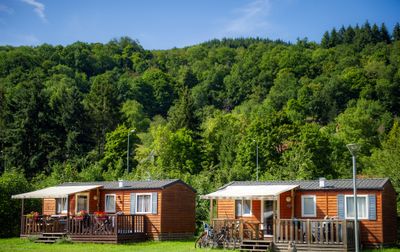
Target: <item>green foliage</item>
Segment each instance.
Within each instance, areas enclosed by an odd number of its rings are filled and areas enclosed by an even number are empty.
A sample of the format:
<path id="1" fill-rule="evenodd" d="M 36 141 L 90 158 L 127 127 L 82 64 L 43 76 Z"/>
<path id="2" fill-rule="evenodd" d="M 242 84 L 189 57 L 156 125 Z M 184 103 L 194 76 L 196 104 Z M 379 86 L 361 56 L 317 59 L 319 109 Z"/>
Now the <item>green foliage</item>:
<path id="1" fill-rule="evenodd" d="M 122 106 L 121 111 L 123 115 L 123 117 L 127 124 L 128 128 L 136 129 L 136 130 L 144 132 L 149 126 L 150 122 L 150 120 L 145 113 L 143 105 L 138 102 L 134 100 L 127 100 Z"/>
<path id="2" fill-rule="evenodd" d="M 398 192 L 400 189 L 400 131 L 399 122 L 400 121 L 396 120 L 393 125 L 387 137 L 382 143 L 382 148 L 375 148 L 372 150 L 372 154 L 368 159 L 366 173 L 372 176 L 376 176 L 389 177 L 395 188 Z M 400 209 L 400 205 L 398 202 L 398 210 Z"/>
<path id="3" fill-rule="evenodd" d="M 389 146 L 396 144 L 398 126 L 392 124 L 400 113 L 400 29 L 398 23 L 390 35 L 384 24 L 379 25 L 366 23 L 360 26 L 335 28 L 325 33 L 320 44 L 301 38 L 294 44 L 259 38 L 248 38 L 213 40 L 186 48 L 154 51 L 144 50 L 137 41 L 126 37 L 113 40 L 106 44 L 77 42 L 68 46 L 0 47 L 0 172 L 4 180 L 10 179 L 12 166 L 26 174 L 26 181 L 20 172 L 13 175 L 21 181 L 21 191 L 49 186 L 68 181 L 94 181 L 99 180 L 180 178 L 193 185 L 201 195 L 233 180 L 254 180 L 256 176 L 256 145 L 259 150 L 259 179 L 311 179 L 323 176 L 330 178 L 345 178 L 350 176 L 351 159 L 345 144 L 356 142 L 362 145 L 359 161 L 361 175 L 391 176 L 397 184 L 395 164 L 398 153 Z M 196 214 L 199 221 L 207 219 L 208 203 L 198 200 Z M 130 136 L 129 174 L 126 172 L 128 133 L 133 129 L 137 131 Z M 15 224 L 6 232 L 3 236 L 18 232 Z M 10 213 L 16 217 L 19 210 L 14 208 Z M 375 166 L 379 172 L 373 173 Z"/>
<path id="4" fill-rule="evenodd" d="M 14 200 L 10 197 L 15 194 L 23 193 L 32 189 L 31 185 L 26 179 L 23 173 L 19 171 L 10 169 L 10 170 L 3 173 L 0 178 L 0 213 L 2 217 L 0 220 L 0 224 L 2 228 L 0 231 L 0 237 L 8 237 L 15 236 L 19 235 L 20 213 L 21 209 L 21 205 L 19 200 Z M 37 209 L 39 202 L 26 202 L 25 208 L 27 211 Z"/>

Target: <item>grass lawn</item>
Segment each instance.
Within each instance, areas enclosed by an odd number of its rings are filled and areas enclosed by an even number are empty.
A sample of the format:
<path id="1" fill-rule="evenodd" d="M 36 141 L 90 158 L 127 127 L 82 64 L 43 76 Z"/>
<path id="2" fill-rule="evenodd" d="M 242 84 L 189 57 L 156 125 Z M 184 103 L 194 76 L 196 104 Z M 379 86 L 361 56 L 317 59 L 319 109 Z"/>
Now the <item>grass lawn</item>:
<path id="1" fill-rule="evenodd" d="M 194 248 L 194 241 L 174 241 L 152 242 L 145 242 L 125 244 L 102 244 L 82 243 L 60 244 L 41 244 L 32 242 L 27 239 L 13 238 L 8 239 L 0 239 L 0 251 L 15 252 L 19 251 L 30 252 L 102 252 L 144 252 L 157 251 L 166 252 L 207 251 L 207 250 Z"/>
<path id="2" fill-rule="evenodd" d="M 210 251 L 210 249 L 194 249 L 194 241 L 182 241 L 144 242 L 114 245 L 115 244 L 94 244 L 90 243 L 52 244 L 41 244 L 32 242 L 27 239 L 13 238 L 8 239 L 0 239 L 0 252 L 16 252 L 20 251 L 29 252 L 98 252 L 148 252 L 152 251 L 171 252 Z M 380 251 L 389 252 L 400 252 L 400 249 L 392 248 L 394 249 L 368 250 L 370 252 L 376 252 Z"/>

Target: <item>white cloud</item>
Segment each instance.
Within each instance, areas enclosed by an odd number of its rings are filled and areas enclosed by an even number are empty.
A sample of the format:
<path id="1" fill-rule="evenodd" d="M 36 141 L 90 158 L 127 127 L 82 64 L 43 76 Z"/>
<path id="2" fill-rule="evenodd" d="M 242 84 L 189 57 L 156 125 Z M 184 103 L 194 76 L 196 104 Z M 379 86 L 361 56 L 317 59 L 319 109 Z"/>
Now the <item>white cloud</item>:
<path id="1" fill-rule="evenodd" d="M 271 4 L 270 0 L 255 0 L 247 5 L 240 9 L 235 10 L 236 15 L 233 19 L 228 22 L 225 27 L 224 32 L 227 35 L 248 35 L 253 32 L 263 29 L 267 28 L 269 24 L 264 18 L 269 14 L 271 8 Z"/>
<path id="2" fill-rule="evenodd" d="M 44 21 L 46 22 L 47 21 L 46 18 L 44 11 L 45 11 L 45 5 L 35 0 L 22 0 L 22 2 L 26 3 L 34 7 L 34 10 L 39 17 Z"/>
<path id="3" fill-rule="evenodd" d="M 3 12 L 9 14 L 13 14 L 14 10 L 3 4 L 0 4 L 0 12 Z"/>

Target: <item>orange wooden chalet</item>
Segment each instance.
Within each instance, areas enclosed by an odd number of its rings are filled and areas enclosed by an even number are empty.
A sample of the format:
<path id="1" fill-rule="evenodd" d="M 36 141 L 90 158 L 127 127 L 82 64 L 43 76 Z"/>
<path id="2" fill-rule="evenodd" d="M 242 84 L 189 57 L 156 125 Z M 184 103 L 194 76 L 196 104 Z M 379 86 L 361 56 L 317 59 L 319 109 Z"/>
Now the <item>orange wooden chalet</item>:
<path id="1" fill-rule="evenodd" d="M 354 251 L 354 200 L 351 179 L 326 180 L 322 177 L 320 180 L 304 181 L 274 181 L 256 182 L 250 181 L 232 182 L 224 186 L 215 192 L 201 197 L 210 200 L 210 217 L 215 233 L 222 229 L 237 236 L 235 240 L 239 240 L 243 250 L 272 247 L 274 251 L 287 251 L 289 245 L 296 246 L 297 250 L 310 251 Z M 396 206 L 396 193 L 389 179 L 384 178 L 357 179 L 358 192 L 357 200 L 361 246 L 366 247 L 390 245 L 396 243 L 396 219 L 397 215 Z"/>
<path id="2" fill-rule="evenodd" d="M 107 242 L 116 243 L 137 240 L 151 239 L 156 240 L 183 239 L 193 237 L 195 229 L 195 199 L 196 191 L 181 180 L 176 179 L 172 180 L 150 181 L 79 182 L 66 183 L 36 191 L 12 196 L 12 198 L 22 199 L 22 205 L 25 198 L 43 198 L 43 208 L 41 213 L 24 214 L 22 209 L 21 228 L 21 236 L 40 235 L 39 241 L 50 242 L 61 236 L 67 235 L 74 241 Z"/>

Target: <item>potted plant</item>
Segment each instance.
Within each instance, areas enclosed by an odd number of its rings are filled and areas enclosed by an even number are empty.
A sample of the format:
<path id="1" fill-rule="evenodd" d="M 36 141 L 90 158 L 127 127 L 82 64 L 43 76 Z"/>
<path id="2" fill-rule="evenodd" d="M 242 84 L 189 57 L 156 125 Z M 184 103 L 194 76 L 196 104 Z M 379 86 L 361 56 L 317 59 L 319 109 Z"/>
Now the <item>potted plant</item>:
<path id="1" fill-rule="evenodd" d="M 107 216 L 105 212 L 101 211 L 96 211 L 95 213 L 94 211 L 94 215 L 97 220 L 106 220 L 107 218 Z"/>
<path id="2" fill-rule="evenodd" d="M 33 211 L 25 216 L 27 217 L 27 218 L 31 220 L 38 221 L 39 219 L 39 213 L 34 211 Z"/>
<path id="3" fill-rule="evenodd" d="M 75 218 L 75 219 L 79 220 L 83 220 L 85 216 L 89 215 L 88 214 L 87 211 L 83 210 L 80 210 L 80 211 L 76 213 Z"/>

